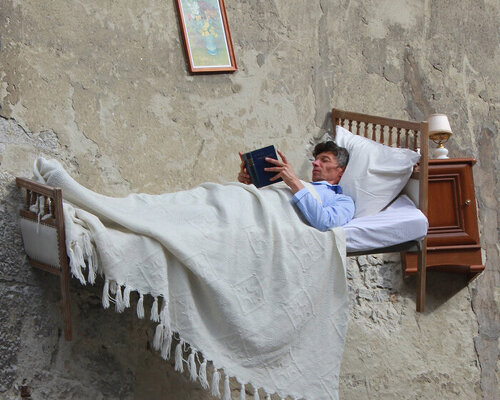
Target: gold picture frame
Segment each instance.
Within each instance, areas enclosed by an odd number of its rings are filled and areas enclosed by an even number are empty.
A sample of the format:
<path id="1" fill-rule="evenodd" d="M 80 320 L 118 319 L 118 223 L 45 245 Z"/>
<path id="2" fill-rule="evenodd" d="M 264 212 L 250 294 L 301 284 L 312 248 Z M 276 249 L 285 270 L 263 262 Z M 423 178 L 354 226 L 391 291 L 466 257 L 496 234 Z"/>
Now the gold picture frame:
<path id="1" fill-rule="evenodd" d="M 237 70 L 237 68 L 224 2 L 223 0 L 176 0 L 186 53 L 191 74 L 192 73 L 217 72 L 232 72 Z"/>

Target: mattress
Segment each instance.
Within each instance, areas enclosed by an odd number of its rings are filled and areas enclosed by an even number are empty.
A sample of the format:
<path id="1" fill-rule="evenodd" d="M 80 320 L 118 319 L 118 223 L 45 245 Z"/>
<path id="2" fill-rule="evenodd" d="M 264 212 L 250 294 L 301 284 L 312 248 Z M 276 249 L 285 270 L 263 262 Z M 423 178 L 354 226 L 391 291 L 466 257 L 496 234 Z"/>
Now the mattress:
<path id="1" fill-rule="evenodd" d="M 379 248 L 392 246 L 409 241 L 417 241 L 423 239 L 427 233 L 428 225 L 428 221 L 425 216 L 406 195 L 401 195 L 387 207 L 376 215 L 357 218 L 354 219 L 344 226 L 346 237 L 346 246 L 348 252 L 370 251 Z"/>

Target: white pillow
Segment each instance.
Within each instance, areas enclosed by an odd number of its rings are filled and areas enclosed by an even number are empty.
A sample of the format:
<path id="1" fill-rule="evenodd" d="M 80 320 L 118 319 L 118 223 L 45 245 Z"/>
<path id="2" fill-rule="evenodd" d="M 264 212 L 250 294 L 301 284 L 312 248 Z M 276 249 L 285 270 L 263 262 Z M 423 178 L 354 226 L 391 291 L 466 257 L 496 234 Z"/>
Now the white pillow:
<path id="1" fill-rule="evenodd" d="M 339 184 L 343 188 L 343 193 L 349 196 L 354 200 L 356 208 L 354 218 L 373 215 L 384 208 L 399 194 L 406 184 L 412 172 L 414 166 L 421 157 L 418 153 L 408 149 L 390 147 L 358 135 L 354 135 L 343 127 L 336 126 L 336 143 L 340 146 L 346 148 L 349 153 L 349 162 Z"/>

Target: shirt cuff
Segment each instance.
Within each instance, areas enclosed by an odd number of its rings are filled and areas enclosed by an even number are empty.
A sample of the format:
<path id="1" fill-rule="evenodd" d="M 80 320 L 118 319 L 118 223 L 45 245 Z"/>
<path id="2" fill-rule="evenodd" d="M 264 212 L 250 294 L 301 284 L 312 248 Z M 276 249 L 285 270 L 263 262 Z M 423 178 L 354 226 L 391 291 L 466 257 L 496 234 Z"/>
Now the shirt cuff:
<path id="1" fill-rule="evenodd" d="M 308 189 L 305 187 L 304 187 L 293 195 L 292 200 L 295 202 L 293 203 L 298 203 L 305 195 L 309 193 Z"/>

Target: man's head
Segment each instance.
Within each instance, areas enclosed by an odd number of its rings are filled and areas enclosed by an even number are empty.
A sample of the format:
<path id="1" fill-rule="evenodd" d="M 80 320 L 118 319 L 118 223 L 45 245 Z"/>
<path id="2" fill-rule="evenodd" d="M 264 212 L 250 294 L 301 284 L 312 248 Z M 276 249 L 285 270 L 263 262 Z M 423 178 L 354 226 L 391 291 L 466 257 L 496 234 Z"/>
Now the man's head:
<path id="1" fill-rule="evenodd" d="M 316 182 L 319 181 L 326 181 L 332 184 L 338 184 L 344 172 L 348 162 L 349 155 L 346 149 L 337 145 L 334 141 L 328 141 L 316 145 L 313 152 L 315 159 L 313 162 L 312 181 Z"/>

